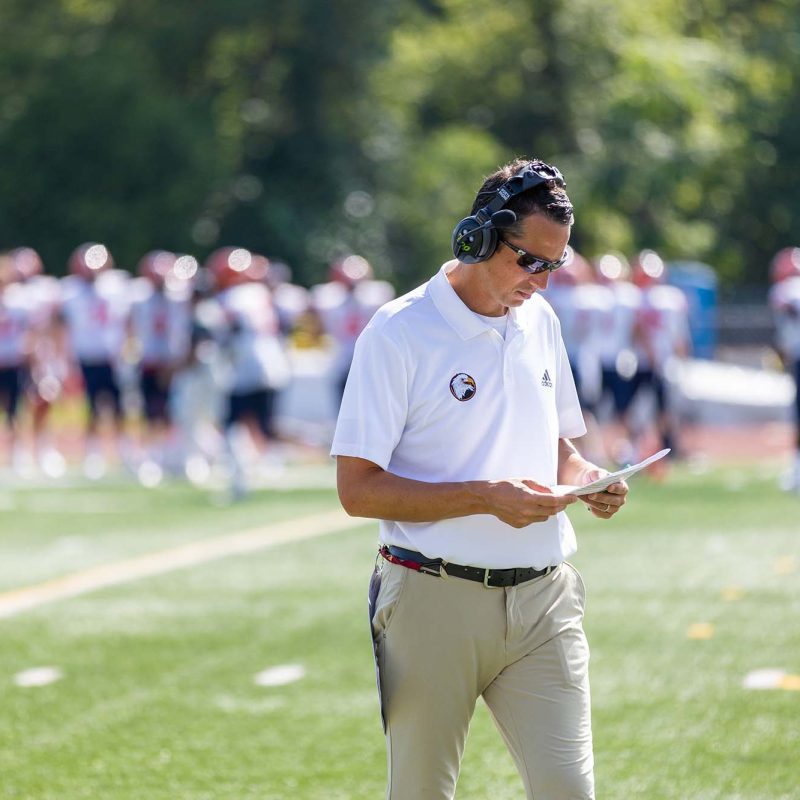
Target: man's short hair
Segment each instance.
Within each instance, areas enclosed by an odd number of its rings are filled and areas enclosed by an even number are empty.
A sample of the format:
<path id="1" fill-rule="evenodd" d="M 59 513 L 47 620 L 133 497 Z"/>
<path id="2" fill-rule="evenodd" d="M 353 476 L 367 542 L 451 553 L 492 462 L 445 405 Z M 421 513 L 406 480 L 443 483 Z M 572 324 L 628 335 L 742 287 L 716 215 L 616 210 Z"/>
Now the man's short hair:
<path id="1" fill-rule="evenodd" d="M 506 229 L 513 234 L 520 233 L 521 221 L 532 214 L 539 213 L 563 225 L 571 225 L 574 221 L 574 209 L 565 189 L 559 186 L 543 183 L 512 198 L 504 207 L 516 213 L 518 222 Z M 548 166 L 539 159 L 518 158 L 502 166 L 486 178 L 475 198 L 471 212 L 472 216 L 494 198 L 497 189 L 528 166 L 536 167 L 540 165 Z"/>

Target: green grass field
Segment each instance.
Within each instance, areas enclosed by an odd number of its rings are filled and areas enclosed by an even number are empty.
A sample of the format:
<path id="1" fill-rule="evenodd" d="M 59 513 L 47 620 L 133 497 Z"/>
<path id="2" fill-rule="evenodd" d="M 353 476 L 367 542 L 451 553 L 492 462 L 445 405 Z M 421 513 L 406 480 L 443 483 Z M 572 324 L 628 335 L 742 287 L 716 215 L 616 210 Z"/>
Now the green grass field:
<path id="1" fill-rule="evenodd" d="M 374 799 L 384 795 L 384 755 L 367 630 L 365 591 L 375 552 L 375 526 L 354 520 L 351 530 L 126 583 L 0 619 L 0 797 L 42 800 L 97 798 L 125 800 Z M 697 476 L 678 471 L 665 485 L 635 478 L 628 508 L 612 523 L 599 522 L 578 506 L 571 509 L 581 548 L 575 559 L 588 587 L 586 626 L 592 648 L 592 677 L 598 797 L 691 800 L 800 798 L 800 690 L 792 675 L 800 674 L 800 500 L 777 491 L 774 472 L 729 468 Z M 218 507 L 202 492 L 172 485 L 150 492 L 134 486 L 84 486 L 67 489 L 21 489 L 0 493 L 0 594 L 96 565 L 337 507 L 332 489 L 261 492 L 234 506 Z M 522 798 L 521 784 L 484 707 L 480 705 L 469 738 L 457 798 Z M 764 667 L 786 671 L 785 688 L 757 692 L 741 687 L 746 674 Z M 279 665 L 302 665 L 305 676 L 280 687 L 256 685 L 255 675 Z M 21 687 L 14 680 L 22 671 L 41 666 L 57 666 L 63 677 L 47 686 Z M 688 630 L 706 622 L 710 638 L 688 638 Z"/>

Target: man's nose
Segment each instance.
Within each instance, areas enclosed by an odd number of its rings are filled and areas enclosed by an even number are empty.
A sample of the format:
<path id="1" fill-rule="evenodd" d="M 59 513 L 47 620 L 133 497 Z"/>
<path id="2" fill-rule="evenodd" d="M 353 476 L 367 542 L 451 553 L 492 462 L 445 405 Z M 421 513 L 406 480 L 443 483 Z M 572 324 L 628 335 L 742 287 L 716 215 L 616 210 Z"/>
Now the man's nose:
<path id="1" fill-rule="evenodd" d="M 536 287 L 536 289 L 542 291 L 546 289 L 548 284 L 550 274 L 549 270 L 544 271 L 530 276 L 530 281 L 532 285 Z"/>

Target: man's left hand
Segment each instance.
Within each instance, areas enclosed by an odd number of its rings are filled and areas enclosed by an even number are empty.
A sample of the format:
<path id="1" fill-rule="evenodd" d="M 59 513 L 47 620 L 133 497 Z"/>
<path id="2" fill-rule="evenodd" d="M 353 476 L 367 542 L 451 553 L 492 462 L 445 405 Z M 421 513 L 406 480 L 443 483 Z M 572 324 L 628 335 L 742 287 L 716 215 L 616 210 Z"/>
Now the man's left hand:
<path id="1" fill-rule="evenodd" d="M 586 504 L 589 510 L 597 517 L 603 519 L 609 519 L 614 516 L 626 502 L 626 497 L 629 490 L 626 481 L 620 481 L 609 486 L 603 491 L 579 497 Z M 598 468 L 587 471 L 584 475 L 584 485 L 599 479 L 610 473 L 605 470 Z"/>

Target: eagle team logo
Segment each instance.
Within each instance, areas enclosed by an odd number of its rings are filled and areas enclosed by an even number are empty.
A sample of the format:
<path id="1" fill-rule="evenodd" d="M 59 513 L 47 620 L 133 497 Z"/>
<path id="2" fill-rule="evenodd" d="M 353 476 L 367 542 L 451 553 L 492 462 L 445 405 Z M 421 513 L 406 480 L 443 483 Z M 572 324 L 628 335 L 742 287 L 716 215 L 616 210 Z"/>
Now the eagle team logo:
<path id="1" fill-rule="evenodd" d="M 476 383 L 473 377 L 465 373 L 459 373 L 452 377 L 449 387 L 452 394 L 458 401 L 463 402 L 471 399 L 476 393 Z"/>

